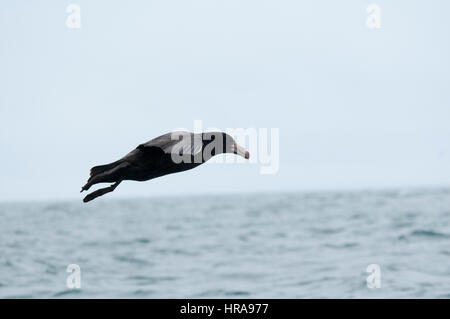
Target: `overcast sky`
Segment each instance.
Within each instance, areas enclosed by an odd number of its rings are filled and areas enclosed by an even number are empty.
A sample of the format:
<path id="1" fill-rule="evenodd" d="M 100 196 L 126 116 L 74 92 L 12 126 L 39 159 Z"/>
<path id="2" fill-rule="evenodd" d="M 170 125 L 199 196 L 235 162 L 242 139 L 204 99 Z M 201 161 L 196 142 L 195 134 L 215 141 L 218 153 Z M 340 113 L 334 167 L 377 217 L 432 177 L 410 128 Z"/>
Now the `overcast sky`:
<path id="1" fill-rule="evenodd" d="M 193 129 L 194 120 L 202 120 L 205 128 L 280 128 L 280 165 L 277 175 L 261 175 L 258 164 L 204 165 L 194 170 L 141 183 L 133 182 L 122 183 L 111 197 L 143 196 L 218 192 L 366 188 L 448 185 L 450 180 L 450 25 L 448 1 L 350 1 L 246 0 L 58 1 L 21 1 L 0 2 L 0 139 L 1 159 L 0 200 L 51 199 L 80 198 L 79 190 L 86 180 L 91 166 L 112 162 L 143 142 L 179 127 Z M 368 4 L 376 2 L 381 8 L 381 29 L 369 29 L 366 24 Z M 68 29 L 66 8 L 72 2 L 81 7 L 81 29 Z"/>

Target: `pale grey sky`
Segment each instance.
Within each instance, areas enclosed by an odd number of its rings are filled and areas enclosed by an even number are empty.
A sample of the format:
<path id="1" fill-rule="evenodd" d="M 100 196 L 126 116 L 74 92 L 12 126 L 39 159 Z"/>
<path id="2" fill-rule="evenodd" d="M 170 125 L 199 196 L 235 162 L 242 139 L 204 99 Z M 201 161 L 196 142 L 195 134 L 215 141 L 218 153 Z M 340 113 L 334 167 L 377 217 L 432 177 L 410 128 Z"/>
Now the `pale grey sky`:
<path id="1" fill-rule="evenodd" d="M 205 127 L 280 128 L 280 169 L 277 175 L 260 175 L 258 165 L 204 165 L 194 170 L 141 183 L 125 182 L 110 197 L 142 196 L 237 191 L 265 191 L 440 185 L 449 185 L 450 175 L 450 54 L 448 1 L 357 1 L 240 0 L 104 1 L 21 1 L 0 2 L 0 137 L 1 161 L 0 200 L 82 198 L 78 191 L 87 178 L 91 166 L 114 161 L 141 143 L 179 127 L 192 128 L 194 120 L 202 120 Z M 366 27 L 367 6 L 373 2 L 381 7 L 381 30 L 371 30 Z M 68 29 L 66 8 L 71 2 L 81 6 L 81 29 Z"/>

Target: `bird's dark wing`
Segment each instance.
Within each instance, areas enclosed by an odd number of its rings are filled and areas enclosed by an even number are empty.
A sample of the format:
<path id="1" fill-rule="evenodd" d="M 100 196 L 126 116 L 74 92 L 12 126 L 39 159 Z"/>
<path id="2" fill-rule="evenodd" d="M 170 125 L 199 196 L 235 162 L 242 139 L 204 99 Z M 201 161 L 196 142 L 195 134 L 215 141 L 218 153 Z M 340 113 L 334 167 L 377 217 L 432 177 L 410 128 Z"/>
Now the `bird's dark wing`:
<path id="1" fill-rule="evenodd" d="M 183 131 L 177 131 L 162 135 L 148 142 L 140 145 L 147 147 L 153 146 L 158 147 L 164 151 L 165 153 L 170 155 L 174 153 L 179 154 L 185 154 L 194 155 L 202 151 L 202 135 Z"/>
<path id="2" fill-rule="evenodd" d="M 119 162 L 126 162 L 135 167 L 139 167 L 149 169 L 157 169 L 163 166 L 174 165 L 173 160 L 174 154 L 177 158 L 180 156 L 194 156 L 202 151 L 202 134 L 195 134 L 188 132 L 180 131 L 168 133 L 153 139 L 151 141 L 141 144 L 135 149 L 123 157 Z"/>
<path id="3" fill-rule="evenodd" d="M 140 154 L 145 161 L 152 162 L 158 162 L 162 159 L 165 154 L 165 153 L 160 147 L 154 146 L 147 146 L 144 144 L 140 144 L 137 148 L 140 152 Z"/>

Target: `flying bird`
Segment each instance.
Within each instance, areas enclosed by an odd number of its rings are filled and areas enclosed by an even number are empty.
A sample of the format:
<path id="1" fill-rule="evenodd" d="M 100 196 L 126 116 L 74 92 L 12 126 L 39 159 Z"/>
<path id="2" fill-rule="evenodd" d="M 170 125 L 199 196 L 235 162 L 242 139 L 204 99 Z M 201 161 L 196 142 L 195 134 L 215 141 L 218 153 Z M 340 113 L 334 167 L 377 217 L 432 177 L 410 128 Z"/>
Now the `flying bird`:
<path id="1" fill-rule="evenodd" d="M 113 183 L 111 186 L 99 189 L 87 195 L 82 202 L 88 202 L 107 193 L 114 191 L 119 184 L 124 180 L 145 181 L 169 174 L 180 172 L 194 168 L 206 162 L 213 156 L 224 153 L 230 153 L 239 155 L 247 159 L 249 158 L 249 152 L 235 142 L 231 136 L 222 132 L 193 133 L 182 131 L 177 131 L 162 135 L 140 145 L 122 158 L 114 162 L 109 164 L 92 167 L 90 171 L 90 176 L 86 184 L 82 187 L 81 192 L 86 191 L 93 185 L 100 183 Z"/>

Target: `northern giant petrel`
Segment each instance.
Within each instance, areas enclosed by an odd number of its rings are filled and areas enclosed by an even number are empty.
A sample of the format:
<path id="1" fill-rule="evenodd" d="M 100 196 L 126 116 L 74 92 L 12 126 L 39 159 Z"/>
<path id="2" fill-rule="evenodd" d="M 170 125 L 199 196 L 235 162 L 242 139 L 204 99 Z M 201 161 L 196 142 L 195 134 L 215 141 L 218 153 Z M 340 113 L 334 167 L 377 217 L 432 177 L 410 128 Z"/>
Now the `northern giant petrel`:
<path id="1" fill-rule="evenodd" d="M 249 152 L 237 144 L 231 136 L 223 132 L 193 133 L 180 131 L 165 134 L 139 146 L 119 160 L 109 164 L 92 167 L 90 171 L 90 177 L 85 185 L 82 187 L 81 192 L 89 189 L 92 185 L 100 183 L 115 183 L 108 187 L 97 190 L 87 195 L 82 201 L 87 202 L 112 191 L 124 180 L 144 181 L 169 174 L 188 170 L 196 167 L 204 163 L 214 156 L 223 153 L 231 153 L 239 155 L 247 159 L 249 158 Z"/>

